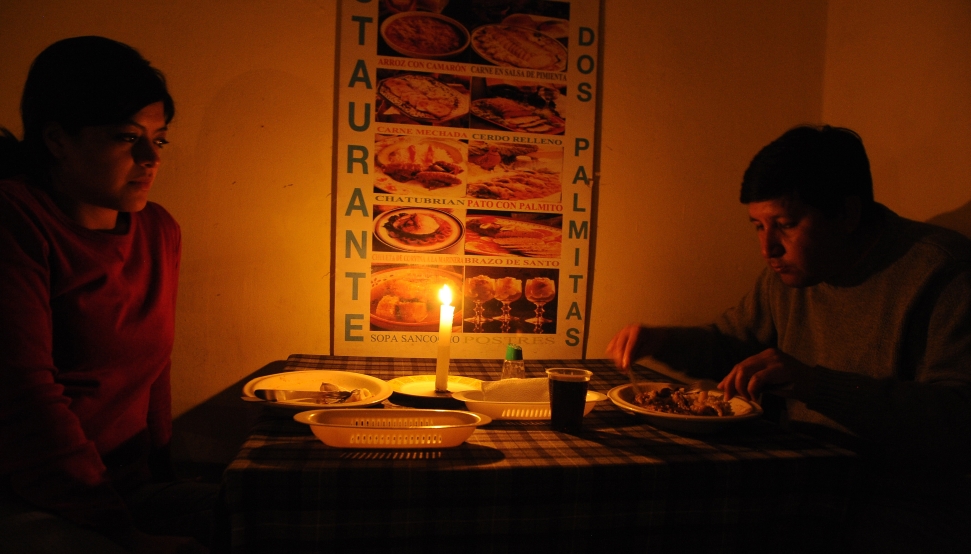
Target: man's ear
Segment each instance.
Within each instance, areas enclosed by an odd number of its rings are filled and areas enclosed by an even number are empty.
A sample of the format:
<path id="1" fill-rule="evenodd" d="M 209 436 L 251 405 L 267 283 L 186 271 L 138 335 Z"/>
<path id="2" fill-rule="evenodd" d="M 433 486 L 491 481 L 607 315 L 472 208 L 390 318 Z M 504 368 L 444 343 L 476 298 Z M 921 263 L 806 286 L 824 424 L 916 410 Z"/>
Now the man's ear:
<path id="1" fill-rule="evenodd" d="M 50 123 L 45 126 L 42 135 L 45 145 L 55 159 L 60 160 L 66 155 L 67 141 L 69 138 L 67 132 L 57 123 Z"/>
<path id="2" fill-rule="evenodd" d="M 862 222 L 862 199 L 858 196 L 849 196 L 844 199 L 843 204 L 842 222 L 845 231 L 849 234 L 858 230 Z"/>

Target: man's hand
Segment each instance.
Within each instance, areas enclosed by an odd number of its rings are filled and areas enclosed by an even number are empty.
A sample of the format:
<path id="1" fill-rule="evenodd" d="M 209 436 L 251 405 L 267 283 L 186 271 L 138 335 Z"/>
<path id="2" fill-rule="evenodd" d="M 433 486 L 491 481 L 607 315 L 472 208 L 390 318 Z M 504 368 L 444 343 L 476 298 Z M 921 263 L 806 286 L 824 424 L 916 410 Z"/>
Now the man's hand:
<path id="1" fill-rule="evenodd" d="M 607 355 L 617 367 L 625 372 L 629 370 L 633 362 L 640 357 L 653 355 L 659 348 L 663 340 L 663 333 L 662 329 L 644 327 L 637 325 L 628 325 L 614 336 L 609 343 L 606 350 Z"/>
<path id="2" fill-rule="evenodd" d="M 755 400 L 766 387 L 774 385 L 784 386 L 793 383 L 798 375 L 802 372 L 808 371 L 809 367 L 790 356 L 774 348 L 770 348 L 745 360 L 734 366 L 727 376 L 717 385 L 724 393 L 725 401 L 737 395 L 748 400 Z"/>

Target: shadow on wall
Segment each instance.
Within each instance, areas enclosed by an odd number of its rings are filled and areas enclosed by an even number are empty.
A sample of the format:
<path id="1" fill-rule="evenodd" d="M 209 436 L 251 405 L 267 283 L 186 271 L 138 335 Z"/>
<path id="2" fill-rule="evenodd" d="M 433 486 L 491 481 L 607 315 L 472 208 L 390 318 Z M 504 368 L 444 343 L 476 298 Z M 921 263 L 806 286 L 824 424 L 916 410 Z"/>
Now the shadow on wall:
<path id="1" fill-rule="evenodd" d="M 971 200 L 968 203 L 952 211 L 940 214 L 929 219 L 927 222 L 957 231 L 971 238 Z"/>
<path id="2" fill-rule="evenodd" d="M 263 403 L 254 403 L 241 400 L 242 387 L 249 381 L 258 377 L 282 372 L 286 362 L 281 360 L 269 363 L 173 420 L 173 435 L 171 447 L 173 465 L 177 475 L 184 478 L 199 479 L 209 482 L 220 482 L 223 470 L 236 455 L 263 410 Z"/>

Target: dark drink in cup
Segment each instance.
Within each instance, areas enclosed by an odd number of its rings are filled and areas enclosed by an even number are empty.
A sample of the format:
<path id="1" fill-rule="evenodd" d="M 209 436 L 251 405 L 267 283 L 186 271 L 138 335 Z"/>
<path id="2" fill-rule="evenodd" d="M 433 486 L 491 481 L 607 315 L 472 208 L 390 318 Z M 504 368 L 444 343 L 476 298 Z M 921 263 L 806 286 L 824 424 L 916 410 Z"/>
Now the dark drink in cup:
<path id="1" fill-rule="evenodd" d="M 547 370 L 549 385 L 551 412 L 551 429 L 559 431 L 576 431 L 581 428 L 583 419 L 589 380 L 592 376 L 592 372 L 583 369 L 565 368 L 552 368 Z"/>

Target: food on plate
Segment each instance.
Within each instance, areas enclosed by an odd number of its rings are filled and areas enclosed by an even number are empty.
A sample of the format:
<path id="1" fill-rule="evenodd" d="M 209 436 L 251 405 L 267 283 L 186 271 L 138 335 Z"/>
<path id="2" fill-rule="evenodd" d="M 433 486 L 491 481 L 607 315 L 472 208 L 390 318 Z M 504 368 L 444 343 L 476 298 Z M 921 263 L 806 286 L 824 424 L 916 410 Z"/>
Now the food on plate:
<path id="1" fill-rule="evenodd" d="M 554 38 L 529 28 L 507 25 L 484 25 L 474 30 L 471 38 L 474 49 L 484 58 L 496 65 L 538 70 L 565 71 L 567 62 L 567 53 L 565 47 Z"/>
<path id="2" fill-rule="evenodd" d="M 564 20 L 552 20 L 542 21 L 536 26 L 536 30 L 554 38 L 567 38 L 569 34 L 569 23 Z"/>
<path id="3" fill-rule="evenodd" d="M 466 223 L 467 232 L 466 251 L 487 254 L 510 254 L 530 257 L 557 258 L 561 255 L 562 233 L 560 229 L 543 225 L 490 216 L 470 218 Z"/>
<path id="4" fill-rule="evenodd" d="M 379 238 L 393 245 L 411 247 L 427 247 L 454 243 L 460 232 L 458 223 L 443 213 L 425 209 L 397 209 L 388 215 L 378 230 Z"/>
<path id="5" fill-rule="evenodd" d="M 384 295 L 379 302 L 374 313 L 381 318 L 392 321 L 400 321 L 410 323 L 418 323 L 427 319 L 428 313 L 427 302 L 416 300 L 403 300 L 397 296 L 389 295 Z"/>
<path id="6" fill-rule="evenodd" d="M 398 318 L 400 321 L 417 323 L 425 320 L 428 315 L 428 309 L 425 302 L 415 301 L 403 301 L 398 303 L 397 308 Z"/>
<path id="7" fill-rule="evenodd" d="M 555 107 L 555 101 L 560 98 L 565 91 L 564 87 L 553 83 L 541 84 L 525 84 L 500 80 L 496 81 L 486 79 L 486 96 L 507 98 L 539 108 L 548 107 Z"/>
<path id="8" fill-rule="evenodd" d="M 463 96 L 460 92 L 430 76 L 409 74 L 385 78 L 379 83 L 378 92 L 405 115 L 413 119 L 437 122 L 441 122 L 467 113 L 468 109 L 467 97 Z"/>
<path id="9" fill-rule="evenodd" d="M 634 400 L 637 405 L 653 411 L 682 415 L 705 416 L 729 416 L 733 415 L 730 402 L 723 400 L 720 394 L 711 394 L 704 390 L 688 390 L 681 388 L 662 387 L 662 388 L 637 394 Z"/>
<path id="10" fill-rule="evenodd" d="M 470 162 L 486 170 L 491 170 L 501 164 L 512 164 L 521 156 L 525 156 L 537 151 L 538 147 L 534 145 L 524 145 L 509 143 L 488 143 L 480 141 L 474 141 L 469 144 L 468 157 Z"/>
<path id="11" fill-rule="evenodd" d="M 466 279 L 465 295 L 478 302 L 485 302 L 495 297 L 495 283 L 494 279 L 485 275 L 480 275 Z"/>
<path id="12" fill-rule="evenodd" d="M 445 285 L 455 288 L 461 277 L 455 275 L 453 279 L 441 273 L 417 271 L 403 271 L 400 276 L 395 276 L 372 284 L 371 299 L 371 314 L 382 320 L 393 323 L 418 324 L 437 324 L 439 311 L 438 291 Z"/>
<path id="13" fill-rule="evenodd" d="M 556 134 L 563 133 L 565 121 L 552 113 L 550 109 L 542 109 L 511 99 L 502 97 L 479 99 L 472 103 L 471 110 L 473 115 L 489 122 L 513 131 L 544 134 Z"/>
<path id="14" fill-rule="evenodd" d="M 467 196 L 476 198 L 514 200 L 522 200 L 536 198 L 542 198 L 559 193 L 561 189 L 560 176 L 556 174 L 523 171 L 518 173 L 509 174 L 474 183 L 467 184 Z"/>
<path id="15" fill-rule="evenodd" d="M 475 198 L 510 200 L 522 200 L 542 198 L 557 199 L 561 191 L 560 173 L 562 165 L 562 149 L 552 150 L 541 150 L 535 145 L 524 145 L 513 143 L 489 143 L 481 141 L 470 141 L 468 148 L 468 155 L 470 163 L 470 174 L 467 180 L 466 195 Z"/>
<path id="16" fill-rule="evenodd" d="M 398 182 L 404 183 L 416 181 L 428 189 L 433 189 L 461 184 L 462 180 L 458 175 L 464 171 L 462 167 L 463 155 L 457 146 L 461 143 L 408 137 L 402 137 L 378 143 L 377 165 L 385 175 Z"/>
<path id="17" fill-rule="evenodd" d="M 524 27 L 538 31 L 557 39 L 563 38 L 567 38 L 569 34 L 569 22 L 563 19 L 537 16 L 533 16 L 528 14 L 514 14 L 505 18 L 502 23 L 515 26 Z"/>
<path id="18" fill-rule="evenodd" d="M 344 402 L 346 403 L 357 402 L 362 401 L 373 396 L 370 390 L 365 388 L 363 389 L 354 389 L 348 397 Z"/>
<path id="19" fill-rule="evenodd" d="M 402 300 L 399 297 L 391 295 L 385 295 L 380 300 L 375 310 L 375 314 L 385 319 L 392 320 L 412 322 L 419 322 L 424 320 L 427 316 L 427 307 L 425 304 L 410 300 Z M 414 307 L 417 303 L 425 307 L 424 313 Z"/>
<path id="20" fill-rule="evenodd" d="M 389 21 L 383 29 L 385 39 L 398 50 L 425 56 L 441 56 L 456 53 L 466 45 L 467 36 L 456 25 L 443 18 L 417 12 L 413 15 L 399 16 Z"/>

